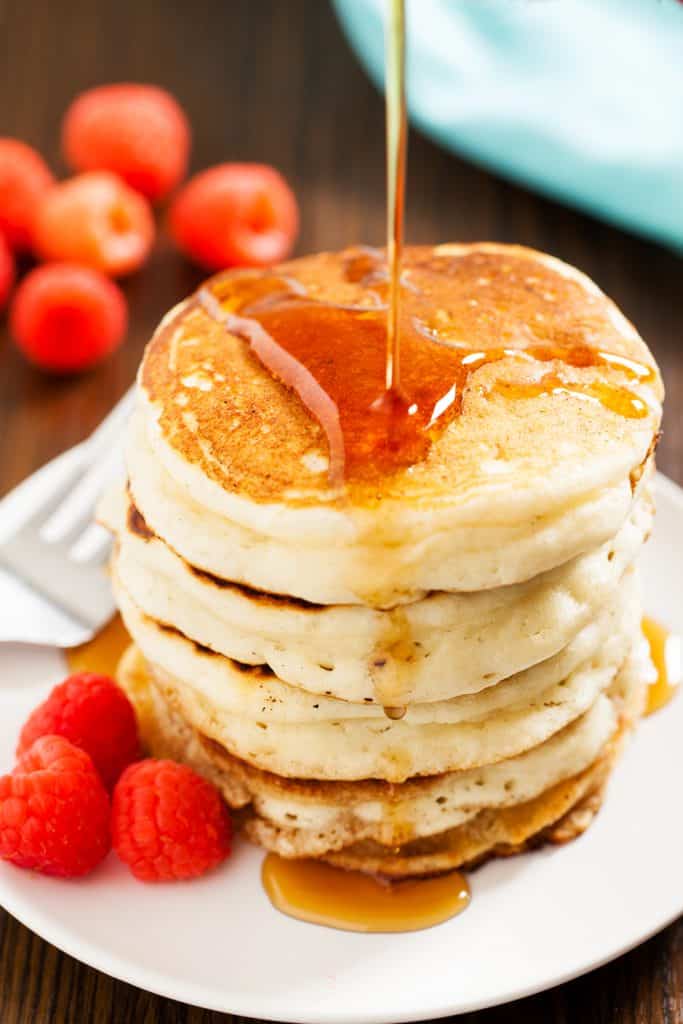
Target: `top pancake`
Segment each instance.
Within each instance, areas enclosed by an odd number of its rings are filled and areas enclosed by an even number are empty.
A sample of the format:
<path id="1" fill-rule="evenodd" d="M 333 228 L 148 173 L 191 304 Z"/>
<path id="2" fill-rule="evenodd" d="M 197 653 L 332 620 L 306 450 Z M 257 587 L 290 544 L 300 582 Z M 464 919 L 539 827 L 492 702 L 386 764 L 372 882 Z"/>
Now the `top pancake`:
<path id="1" fill-rule="evenodd" d="M 198 503 L 238 523 L 272 535 L 300 537 L 303 524 L 321 540 L 339 536 L 340 520 L 350 508 L 372 520 L 381 507 L 386 539 L 397 541 L 406 525 L 432 529 L 479 521 L 518 522 L 532 514 L 548 514 L 625 479 L 644 461 L 660 422 L 662 384 L 650 351 L 615 306 L 582 274 L 550 257 L 519 247 L 478 244 L 408 248 L 404 260 L 404 300 L 408 308 L 418 292 L 431 303 L 430 327 L 441 342 L 475 354 L 499 348 L 528 352 L 533 346 L 584 347 L 635 362 L 635 367 L 612 361 L 577 367 L 561 359 L 505 357 L 482 365 L 475 359 L 461 394 L 461 408 L 421 461 L 399 471 L 330 487 L 326 435 L 295 393 L 275 379 L 241 339 L 192 298 L 170 312 L 148 347 L 140 372 L 141 402 L 155 454 Z M 296 282 L 315 302 L 376 307 L 379 293 L 365 280 L 349 280 L 348 266 L 358 251 L 316 255 L 284 264 L 272 273 Z M 228 308 L 233 281 L 246 275 L 241 272 L 213 278 L 209 288 Z M 302 510 L 325 512 L 323 520 L 303 516 Z"/>

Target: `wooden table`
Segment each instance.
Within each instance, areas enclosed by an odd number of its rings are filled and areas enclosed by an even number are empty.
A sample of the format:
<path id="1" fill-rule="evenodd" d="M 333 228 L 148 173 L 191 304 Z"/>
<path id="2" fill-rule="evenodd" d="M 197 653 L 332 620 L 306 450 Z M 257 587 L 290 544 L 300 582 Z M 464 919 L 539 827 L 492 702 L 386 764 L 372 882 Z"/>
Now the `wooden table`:
<path id="1" fill-rule="evenodd" d="M 177 93 L 194 125 L 194 168 L 223 160 L 260 160 L 276 164 L 294 184 L 302 208 L 301 252 L 383 240 L 384 195 L 383 104 L 353 59 L 324 0 L 100 0 L 6 0 L 0 7 L 0 133 L 19 136 L 38 146 L 58 168 L 58 121 L 68 101 L 78 90 L 98 82 L 125 80 L 158 82 Z M 587 271 L 639 326 L 663 369 L 668 389 L 668 409 L 659 456 L 660 468 L 683 484 L 683 434 L 679 411 L 683 403 L 683 268 L 677 256 L 542 199 L 451 156 L 414 133 L 409 156 L 408 238 L 414 242 L 490 239 L 519 242 L 550 251 Z M 0 328 L 0 494 L 92 429 L 132 380 L 144 345 L 161 314 L 194 286 L 199 276 L 163 242 L 149 267 L 124 286 L 131 305 L 131 333 L 123 350 L 96 372 L 81 379 L 50 380 L 26 365 L 9 343 L 4 324 Z M 0 1021 L 4 1024 L 125 1024 L 133 1023 L 214 1024 L 232 1019 L 165 1000 L 112 980 L 58 952 L 0 910 Z M 674 1024 L 683 1020 L 683 923 L 678 923 L 615 963 L 554 991 L 502 1008 L 458 1018 L 469 1024 Z M 648 885 L 648 870 L 656 870 L 657 848 L 635 883 Z"/>

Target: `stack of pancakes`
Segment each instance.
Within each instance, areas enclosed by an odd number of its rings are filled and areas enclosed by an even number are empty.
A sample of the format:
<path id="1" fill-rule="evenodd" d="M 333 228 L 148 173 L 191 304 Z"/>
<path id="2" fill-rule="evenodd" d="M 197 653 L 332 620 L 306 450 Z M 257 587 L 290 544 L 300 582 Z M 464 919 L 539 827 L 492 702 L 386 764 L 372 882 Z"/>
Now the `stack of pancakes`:
<path id="1" fill-rule="evenodd" d="M 641 713 L 650 669 L 641 629 L 635 559 L 651 528 L 653 452 L 661 414 L 662 387 L 655 362 L 630 324 L 590 280 L 557 260 L 523 248 L 481 244 L 408 249 L 404 266 L 404 287 L 428 290 L 427 268 L 443 278 L 431 325 L 437 341 L 473 355 L 460 408 L 420 462 L 382 476 L 330 484 L 327 436 L 295 392 L 281 384 L 214 312 L 230 306 L 231 274 L 213 281 L 202 301 L 190 298 L 168 314 L 147 349 L 138 379 L 138 401 L 128 441 L 128 485 L 109 498 L 104 517 L 117 536 L 112 575 L 120 608 L 134 643 L 121 664 L 120 679 L 136 705 L 149 752 L 186 761 L 217 784 L 251 838 L 286 857 L 312 857 L 393 877 L 425 874 L 516 851 L 542 838 L 567 839 L 586 827 L 621 743 Z M 367 307 L 377 303 L 376 281 L 348 274 L 348 252 L 295 260 L 276 271 L 317 303 Z M 480 355 L 503 345 L 506 352 L 489 361 Z"/>

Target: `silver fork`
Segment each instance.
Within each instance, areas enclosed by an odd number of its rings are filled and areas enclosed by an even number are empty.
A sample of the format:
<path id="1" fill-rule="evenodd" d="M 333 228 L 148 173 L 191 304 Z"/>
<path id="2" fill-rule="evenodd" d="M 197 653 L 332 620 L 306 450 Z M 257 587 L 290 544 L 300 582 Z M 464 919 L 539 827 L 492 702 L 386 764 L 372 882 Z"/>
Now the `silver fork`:
<path id="1" fill-rule="evenodd" d="M 6 590 L 2 597 L 3 615 L 0 619 L 0 640 L 53 644 L 66 647 L 87 641 L 112 617 L 115 607 L 111 587 L 103 566 L 112 547 L 108 534 L 94 523 L 95 506 L 103 490 L 121 465 L 123 428 L 133 406 L 134 394 L 131 388 L 90 437 L 42 470 L 50 479 L 19 517 L 12 531 L 0 541 L 0 566 L 15 576 L 15 586 L 27 585 L 42 604 L 43 608 L 26 600 L 25 587 L 23 604 L 18 590 L 16 605 L 22 610 L 11 615 L 12 593 Z M 0 514 L 5 504 L 20 497 L 18 492 L 26 487 L 26 482 L 0 502 Z"/>

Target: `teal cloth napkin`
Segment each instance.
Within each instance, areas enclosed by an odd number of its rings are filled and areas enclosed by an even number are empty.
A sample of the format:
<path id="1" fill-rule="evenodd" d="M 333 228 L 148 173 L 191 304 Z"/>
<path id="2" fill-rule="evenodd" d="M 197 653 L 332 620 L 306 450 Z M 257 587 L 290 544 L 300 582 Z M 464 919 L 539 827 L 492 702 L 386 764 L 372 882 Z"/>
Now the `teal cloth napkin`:
<path id="1" fill-rule="evenodd" d="M 443 145 L 502 174 L 619 225 L 683 250 L 683 4 L 678 0 L 407 0 L 408 37 L 407 82 L 410 114 L 414 124 Z M 332 0 L 346 35 L 373 80 L 381 87 L 384 62 L 383 24 L 387 0 Z"/>

